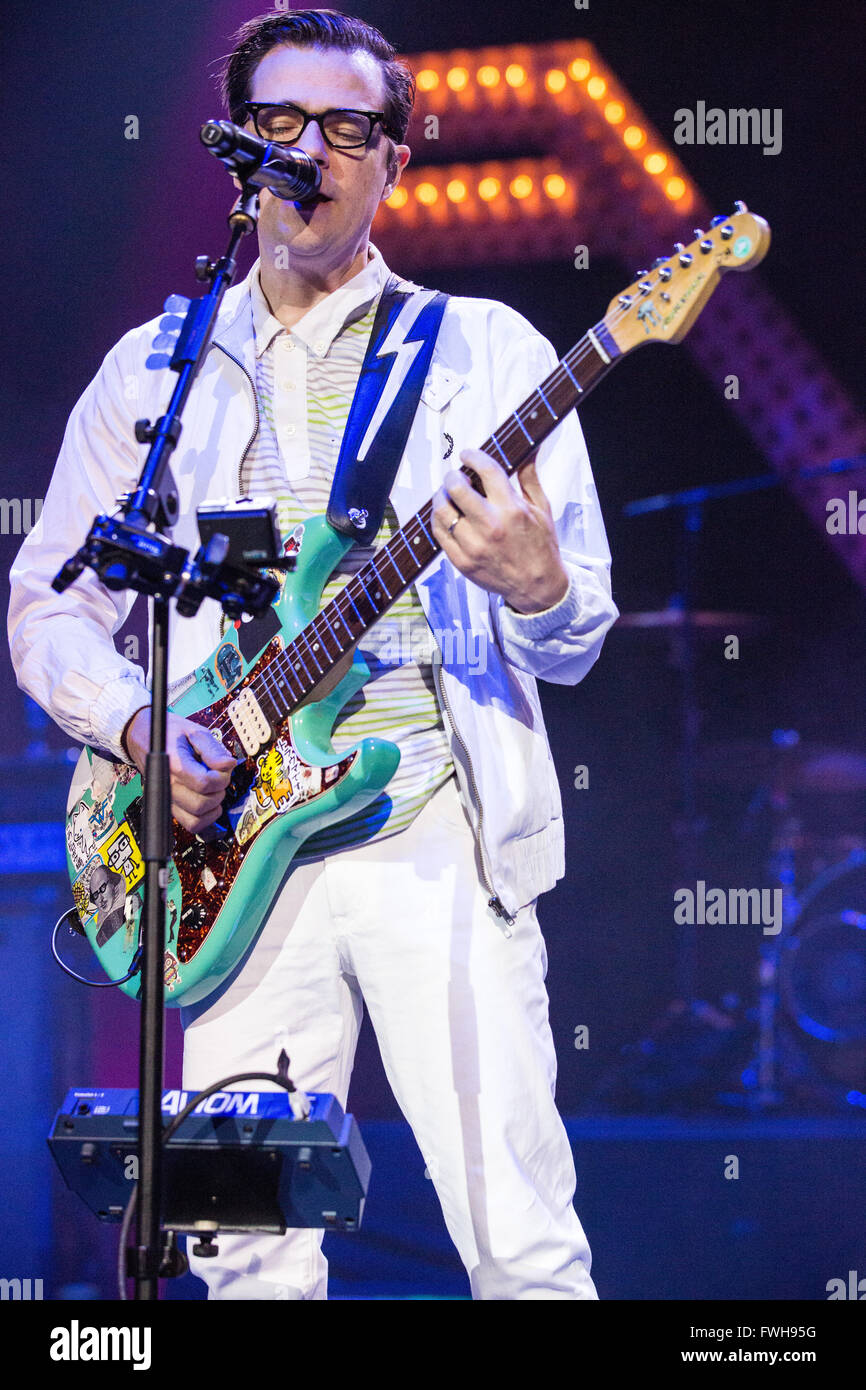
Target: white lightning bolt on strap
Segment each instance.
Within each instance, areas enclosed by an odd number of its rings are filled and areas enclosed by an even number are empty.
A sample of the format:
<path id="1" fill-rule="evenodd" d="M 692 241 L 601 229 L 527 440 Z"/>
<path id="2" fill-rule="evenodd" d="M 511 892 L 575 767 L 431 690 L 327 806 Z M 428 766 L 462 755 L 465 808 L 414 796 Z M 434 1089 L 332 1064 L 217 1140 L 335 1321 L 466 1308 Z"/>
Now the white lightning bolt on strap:
<path id="1" fill-rule="evenodd" d="M 406 376 L 422 345 L 421 341 L 410 343 L 404 341 L 406 336 L 411 330 L 419 314 L 434 297 L 436 292 L 431 290 L 425 290 L 411 296 L 404 305 L 376 356 L 382 357 L 389 353 L 396 353 L 389 375 L 358 452 L 358 460 L 364 459 L 381 425 L 404 383 Z"/>

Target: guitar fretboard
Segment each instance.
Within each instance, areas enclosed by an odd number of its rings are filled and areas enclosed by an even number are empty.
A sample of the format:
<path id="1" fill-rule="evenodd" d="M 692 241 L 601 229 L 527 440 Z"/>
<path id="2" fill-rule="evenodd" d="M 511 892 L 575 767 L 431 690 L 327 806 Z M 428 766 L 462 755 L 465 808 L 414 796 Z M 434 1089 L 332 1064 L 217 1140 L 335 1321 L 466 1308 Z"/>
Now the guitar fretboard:
<path id="1" fill-rule="evenodd" d="M 273 728 L 286 717 L 320 684 L 339 661 L 412 584 L 442 549 L 432 533 L 433 498 L 429 500 L 346 584 L 254 681 L 252 690 Z M 621 354 L 602 320 L 565 355 L 551 373 L 479 448 L 500 462 L 509 477 L 528 459 L 556 426 L 602 378 Z M 480 481 L 470 466 L 462 465 L 461 470 L 480 491 Z"/>

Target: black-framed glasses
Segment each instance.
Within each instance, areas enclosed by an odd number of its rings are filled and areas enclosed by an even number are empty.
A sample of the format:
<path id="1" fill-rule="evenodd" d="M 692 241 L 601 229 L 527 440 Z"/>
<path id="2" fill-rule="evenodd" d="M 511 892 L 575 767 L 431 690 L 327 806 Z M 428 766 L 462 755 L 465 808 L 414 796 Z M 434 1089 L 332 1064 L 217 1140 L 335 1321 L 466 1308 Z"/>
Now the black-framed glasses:
<path id="1" fill-rule="evenodd" d="M 318 124 L 324 140 L 331 147 L 337 149 L 351 149 L 365 147 L 371 139 L 377 124 L 382 124 L 383 129 L 388 133 L 384 123 L 386 113 L 348 109 L 330 109 L 318 114 L 312 114 L 293 104 L 273 104 L 258 102 L 244 102 L 245 108 L 252 117 L 257 134 L 269 142 L 293 144 L 298 141 L 311 121 Z"/>

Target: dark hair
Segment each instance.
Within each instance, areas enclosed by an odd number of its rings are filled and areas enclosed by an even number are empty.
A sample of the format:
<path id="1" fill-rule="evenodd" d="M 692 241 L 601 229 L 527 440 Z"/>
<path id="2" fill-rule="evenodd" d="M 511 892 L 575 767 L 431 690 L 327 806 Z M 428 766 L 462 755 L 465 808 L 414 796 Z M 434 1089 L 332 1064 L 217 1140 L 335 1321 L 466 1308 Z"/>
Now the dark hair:
<path id="1" fill-rule="evenodd" d="M 380 32 L 363 21 L 331 9 L 268 12 L 248 21 L 234 35 L 235 48 L 228 56 L 220 74 L 221 94 L 234 124 L 243 125 L 248 117 L 243 104 L 249 97 L 250 79 L 255 68 L 268 52 L 281 45 L 340 49 L 349 52 L 363 50 L 379 60 L 384 77 L 385 93 L 383 129 L 387 135 L 400 143 L 404 139 L 415 97 L 415 81 L 409 68 L 398 59 L 396 51 Z"/>

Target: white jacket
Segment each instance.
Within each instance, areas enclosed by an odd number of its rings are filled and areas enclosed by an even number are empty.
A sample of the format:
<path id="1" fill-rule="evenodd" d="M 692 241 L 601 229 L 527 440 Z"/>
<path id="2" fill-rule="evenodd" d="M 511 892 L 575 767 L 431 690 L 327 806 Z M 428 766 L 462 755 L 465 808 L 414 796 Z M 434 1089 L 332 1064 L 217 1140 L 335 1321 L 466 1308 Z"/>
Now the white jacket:
<path id="1" fill-rule="evenodd" d="M 555 517 L 563 561 L 571 574 L 571 587 L 562 602 L 538 615 L 519 615 L 461 574 L 441 552 L 415 585 L 432 631 L 456 630 L 458 638 L 445 650 L 438 685 L 463 800 L 472 818 L 490 890 L 509 915 L 554 885 L 565 871 L 561 797 L 538 698 L 536 677 L 565 685 L 578 683 L 598 658 L 604 636 L 618 615 L 610 595 L 609 550 L 582 433 L 573 411 L 538 451 L 538 474 Z M 148 700 L 141 669 L 118 654 L 111 638 L 125 620 L 135 595 L 109 593 L 89 569 L 61 596 L 50 588 L 52 577 L 83 542 L 96 514 L 114 510 L 117 497 L 137 483 L 147 450 L 134 441 L 134 420 L 162 415 L 177 377 L 155 361 L 152 347 L 160 319 L 129 331 L 111 351 L 73 410 L 40 518 L 19 552 L 11 573 L 10 645 L 19 684 L 73 737 L 122 756 L 120 736 L 130 716 Z M 464 447 L 479 447 L 557 363 L 553 347 L 519 314 L 497 301 L 451 297 L 447 305 L 422 397 L 390 498 L 401 526 L 430 498 Z M 180 519 L 172 532 L 175 543 L 194 551 L 198 545 L 196 508 L 207 499 L 238 495 L 241 462 L 259 424 L 254 392 L 253 333 L 248 286 L 244 282 L 226 292 L 209 352 L 191 393 L 172 467 L 180 495 Z M 193 619 L 173 618 L 168 680 L 181 679 L 212 652 L 219 639 L 220 607 L 207 600 Z"/>

